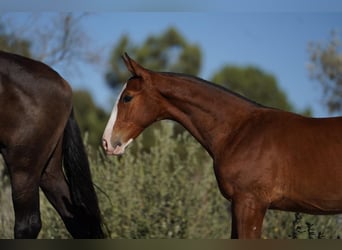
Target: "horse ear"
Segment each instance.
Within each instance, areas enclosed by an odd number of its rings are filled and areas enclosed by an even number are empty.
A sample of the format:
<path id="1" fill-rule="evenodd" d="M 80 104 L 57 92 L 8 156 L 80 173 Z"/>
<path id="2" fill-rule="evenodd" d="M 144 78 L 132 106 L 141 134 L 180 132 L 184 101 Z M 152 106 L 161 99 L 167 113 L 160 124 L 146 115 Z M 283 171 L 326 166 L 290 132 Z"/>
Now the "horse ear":
<path id="1" fill-rule="evenodd" d="M 122 57 L 122 58 L 128 70 L 135 76 L 137 76 L 144 77 L 147 72 L 147 70 L 140 65 L 135 61 L 129 57 L 126 51 Z"/>

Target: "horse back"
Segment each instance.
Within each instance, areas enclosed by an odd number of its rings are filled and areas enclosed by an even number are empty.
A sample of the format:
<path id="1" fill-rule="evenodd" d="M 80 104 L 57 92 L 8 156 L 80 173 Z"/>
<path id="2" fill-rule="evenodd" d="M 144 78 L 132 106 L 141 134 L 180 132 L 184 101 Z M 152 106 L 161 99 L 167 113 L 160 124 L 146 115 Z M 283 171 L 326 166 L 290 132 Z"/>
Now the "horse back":
<path id="1" fill-rule="evenodd" d="M 18 55 L 0 51 L 0 82 L 1 86 L 0 93 L 3 97 L 4 95 L 5 87 L 12 88 L 20 88 L 24 91 L 26 90 L 28 93 L 39 92 L 43 95 L 46 94 L 52 90 L 60 90 L 53 94 L 58 95 L 71 95 L 71 89 L 68 83 L 55 71 L 47 65 L 41 62 L 25 57 Z"/>

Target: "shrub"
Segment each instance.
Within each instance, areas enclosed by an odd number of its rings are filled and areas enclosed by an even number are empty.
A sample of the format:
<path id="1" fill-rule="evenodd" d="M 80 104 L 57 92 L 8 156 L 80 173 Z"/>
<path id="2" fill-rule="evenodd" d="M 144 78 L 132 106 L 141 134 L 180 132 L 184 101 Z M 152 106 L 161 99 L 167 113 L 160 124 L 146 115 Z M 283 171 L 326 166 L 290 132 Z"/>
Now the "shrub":
<path id="1" fill-rule="evenodd" d="M 219 192 L 215 178 L 211 159 L 201 146 L 186 132 L 174 136 L 173 129 L 173 123 L 163 122 L 161 128 L 153 131 L 155 139 L 148 149 L 143 144 L 144 134 L 137 139 L 122 157 L 108 157 L 104 155 L 102 150 L 88 147 L 93 178 L 98 195 L 105 228 L 110 238 L 126 238 L 130 239 L 141 238 L 186 238 L 199 239 L 230 238 L 230 203 L 223 198 Z M 263 238 L 338 238 L 342 231 L 341 216 L 321 216 L 305 215 L 276 211 L 268 211 L 263 226 Z M 56 212 L 41 193 L 41 209 L 43 226 L 39 238 L 66 238 L 70 237 Z M 6 176 L 0 183 L 0 202 L 1 206 L 0 215 L 0 238 L 12 238 L 14 221 L 10 189 Z M 4 163 L 0 161 L 0 169 Z"/>

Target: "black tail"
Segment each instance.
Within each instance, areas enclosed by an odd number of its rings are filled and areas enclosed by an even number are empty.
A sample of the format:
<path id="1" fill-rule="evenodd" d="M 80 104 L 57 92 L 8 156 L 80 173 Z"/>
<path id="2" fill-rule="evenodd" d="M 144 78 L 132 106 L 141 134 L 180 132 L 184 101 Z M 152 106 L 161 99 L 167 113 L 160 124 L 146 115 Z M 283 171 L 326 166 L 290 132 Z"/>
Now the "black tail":
<path id="1" fill-rule="evenodd" d="M 73 111 L 72 111 L 67 123 L 64 133 L 63 140 L 63 147 L 64 169 L 70 188 L 71 195 L 73 203 L 73 207 L 75 217 L 72 222 L 72 230 L 69 229 L 74 237 L 81 238 L 103 238 L 104 236 L 101 226 L 101 217 L 97 198 L 92 181 L 88 159 L 83 143 L 78 125 L 74 117 Z"/>

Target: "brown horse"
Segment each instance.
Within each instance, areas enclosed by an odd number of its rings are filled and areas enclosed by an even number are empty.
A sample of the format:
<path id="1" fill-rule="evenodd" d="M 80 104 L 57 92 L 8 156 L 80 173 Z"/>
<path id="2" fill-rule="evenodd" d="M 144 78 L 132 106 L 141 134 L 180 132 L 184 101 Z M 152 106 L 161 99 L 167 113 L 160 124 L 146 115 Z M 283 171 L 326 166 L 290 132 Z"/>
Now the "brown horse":
<path id="1" fill-rule="evenodd" d="M 123 58 L 128 69 L 133 75 L 125 85 L 116 103 L 103 135 L 103 146 L 109 155 L 123 154 L 127 145 L 152 123 L 164 119 L 174 120 L 182 124 L 203 146 L 213 158 L 215 174 L 221 192 L 232 204 L 232 238 L 260 238 L 263 219 L 267 209 L 274 209 L 319 214 L 334 214 L 342 212 L 342 118 L 330 118 L 320 119 L 308 118 L 295 114 L 259 105 L 237 94 L 195 77 L 172 73 L 159 73 L 145 69 L 125 54 Z"/>
<path id="2" fill-rule="evenodd" d="M 92 183 L 87 156 L 81 139 L 80 132 L 72 111 L 72 92 L 68 83 L 56 72 L 43 63 L 20 56 L 3 52 L 0 53 L 0 150 L 10 175 L 15 216 L 14 238 L 36 238 L 41 230 L 41 222 L 39 204 L 39 186 L 60 215 L 72 236 L 78 238 L 102 238 L 103 235 L 97 198 Z M 61 162 L 64 161 L 64 175 Z"/>

